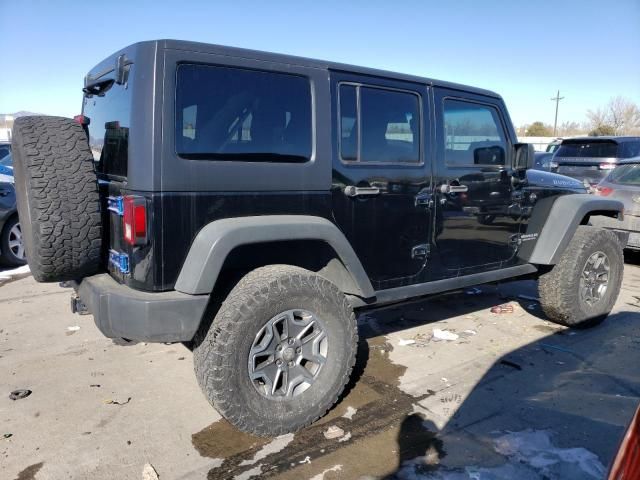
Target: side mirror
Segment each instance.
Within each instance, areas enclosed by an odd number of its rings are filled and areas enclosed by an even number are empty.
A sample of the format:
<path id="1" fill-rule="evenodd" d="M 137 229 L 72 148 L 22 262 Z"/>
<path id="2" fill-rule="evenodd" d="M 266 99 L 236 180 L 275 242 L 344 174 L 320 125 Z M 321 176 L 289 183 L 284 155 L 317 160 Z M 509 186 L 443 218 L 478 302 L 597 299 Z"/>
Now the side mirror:
<path id="1" fill-rule="evenodd" d="M 520 171 L 530 169 L 534 167 L 535 163 L 535 150 L 533 144 L 518 143 L 514 145 L 515 149 L 515 153 L 514 162 L 513 168 Z"/>
<path id="2" fill-rule="evenodd" d="M 482 147 L 474 149 L 474 165 L 494 165 L 503 166 L 505 163 L 505 150 L 500 146 L 494 146 Z"/>

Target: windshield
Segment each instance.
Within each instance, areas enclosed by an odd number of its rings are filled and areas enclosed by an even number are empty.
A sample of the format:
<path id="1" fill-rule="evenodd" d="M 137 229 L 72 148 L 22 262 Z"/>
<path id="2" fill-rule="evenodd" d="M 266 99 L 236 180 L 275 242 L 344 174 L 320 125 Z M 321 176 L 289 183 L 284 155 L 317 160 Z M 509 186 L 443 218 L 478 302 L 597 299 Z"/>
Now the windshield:
<path id="1" fill-rule="evenodd" d="M 608 182 L 617 184 L 632 185 L 636 185 L 640 186 L 640 163 L 638 164 L 631 164 L 623 165 L 619 166 L 612 171 L 607 179 Z"/>
<path id="2" fill-rule="evenodd" d="M 618 144 L 612 141 L 582 141 L 580 142 L 563 142 L 555 155 L 556 157 L 591 158 L 616 158 L 618 151 Z"/>

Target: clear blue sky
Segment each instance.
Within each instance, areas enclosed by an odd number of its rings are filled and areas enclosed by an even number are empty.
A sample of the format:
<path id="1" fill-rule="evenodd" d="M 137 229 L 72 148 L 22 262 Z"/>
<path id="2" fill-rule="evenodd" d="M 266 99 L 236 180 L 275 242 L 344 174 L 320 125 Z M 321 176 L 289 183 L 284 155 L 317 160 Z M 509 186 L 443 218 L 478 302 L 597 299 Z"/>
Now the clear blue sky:
<path id="1" fill-rule="evenodd" d="M 553 123 L 554 105 L 550 99 L 559 88 L 565 99 L 561 103 L 559 121 L 584 121 L 586 110 L 604 105 L 611 96 L 623 95 L 640 104 L 640 0 L 592 1 L 435 1 L 288 1 L 140 1 L 132 0 L 74 1 L 0 0 L 1 71 L 0 78 L 0 113 L 22 110 L 69 116 L 80 112 L 82 83 L 85 73 L 100 60 L 127 44 L 148 39 L 175 38 L 266 50 L 369 66 L 464 83 L 495 90 L 504 96 L 515 125 L 536 120 Z"/>

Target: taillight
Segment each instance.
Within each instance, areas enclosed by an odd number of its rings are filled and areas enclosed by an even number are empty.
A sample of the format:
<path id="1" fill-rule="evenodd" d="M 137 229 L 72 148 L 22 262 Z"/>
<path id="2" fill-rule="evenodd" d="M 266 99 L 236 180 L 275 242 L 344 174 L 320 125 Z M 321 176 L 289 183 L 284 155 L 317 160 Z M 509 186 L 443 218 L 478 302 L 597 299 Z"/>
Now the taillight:
<path id="1" fill-rule="evenodd" d="M 602 163 L 599 165 L 599 169 L 602 170 L 611 170 L 615 168 L 616 166 L 616 164 L 614 163 L 610 163 L 606 162 L 608 163 Z"/>
<path id="2" fill-rule="evenodd" d="M 83 115 L 77 115 L 73 117 L 73 119 L 74 121 L 83 126 L 86 126 L 90 124 L 90 118 Z"/>
<path id="3" fill-rule="evenodd" d="M 143 245 L 147 243 L 147 224 L 146 201 L 143 197 L 131 196 L 123 196 L 123 222 L 124 238 L 126 242 L 132 245 Z"/>
<path id="4" fill-rule="evenodd" d="M 601 186 L 596 186 L 594 193 L 597 195 L 602 196 L 606 196 L 610 195 L 613 191 L 613 189 L 609 187 Z"/>

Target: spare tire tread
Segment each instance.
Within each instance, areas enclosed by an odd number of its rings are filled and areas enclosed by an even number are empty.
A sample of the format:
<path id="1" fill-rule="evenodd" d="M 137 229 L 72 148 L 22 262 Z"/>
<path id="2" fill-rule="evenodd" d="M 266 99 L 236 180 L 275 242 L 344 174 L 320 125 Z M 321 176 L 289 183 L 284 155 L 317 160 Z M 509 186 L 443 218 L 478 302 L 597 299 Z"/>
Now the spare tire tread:
<path id="1" fill-rule="evenodd" d="M 61 117 L 32 116 L 15 119 L 13 132 L 14 168 L 18 198 L 18 208 L 25 235 L 28 261 L 35 279 L 42 282 L 48 282 L 78 279 L 96 273 L 100 268 L 102 245 L 102 233 L 99 191 L 91 152 L 85 131 L 79 124 L 70 119 Z"/>

